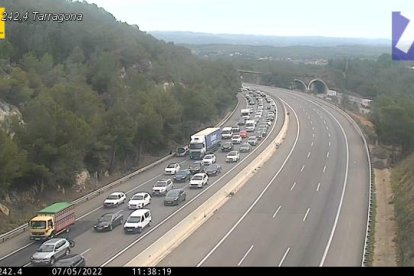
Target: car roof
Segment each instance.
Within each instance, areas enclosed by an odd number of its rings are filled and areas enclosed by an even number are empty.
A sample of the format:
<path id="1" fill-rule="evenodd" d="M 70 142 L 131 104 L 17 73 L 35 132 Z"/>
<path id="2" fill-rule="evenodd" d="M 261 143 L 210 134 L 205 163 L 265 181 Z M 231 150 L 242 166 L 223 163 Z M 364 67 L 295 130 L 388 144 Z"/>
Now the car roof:
<path id="1" fill-rule="evenodd" d="M 144 195 L 149 193 L 146 192 L 138 192 L 136 193 L 132 196 L 139 195 Z"/>
<path id="2" fill-rule="evenodd" d="M 121 195 L 119 194 L 124 195 L 124 192 L 114 192 L 109 195 Z"/>
<path id="3" fill-rule="evenodd" d="M 196 175 L 195 173 L 193 177 L 196 176 L 203 176 L 206 174 L 204 173 L 196 173 Z"/>
<path id="4" fill-rule="evenodd" d="M 54 238 L 50 239 L 44 242 L 42 245 L 43 245 L 47 244 L 45 245 L 53 244 L 53 245 L 60 241 L 65 240 L 66 242 L 66 239 L 64 238 Z"/>
<path id="5" fill-rule="evenodd" d="M 231 153 L 235 154 L 239 152 L 238 151 L 230 151 L 229 154 L 233 154 Z"/>
<path id="6" fill-rule="evenodd" d="M 171 179 L 160 179 L 156 181 L 159 182 L 166 182 Z"/>
<path id="7" fill-rule="evenodd" d="M 129 215 L 132 216 L 141 216 L 147 212 L 148 211 L 150 210 L 148 209 L 139 209 L 137 210 L 136 210 Z"/>

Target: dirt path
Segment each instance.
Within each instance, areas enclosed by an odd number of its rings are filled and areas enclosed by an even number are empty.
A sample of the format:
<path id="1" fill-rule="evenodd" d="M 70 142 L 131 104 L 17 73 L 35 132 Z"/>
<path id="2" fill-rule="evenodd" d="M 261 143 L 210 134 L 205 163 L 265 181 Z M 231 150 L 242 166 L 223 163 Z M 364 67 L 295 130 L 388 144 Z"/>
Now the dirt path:
<path id="1" fill-rule="evenodd" d="M 393 194 L 390 181 L 390 171 L 387 169 L 374 169 L 376 188 L 376 213 L 375 238 L 375 242 L 373 262 L 372 266 L 397 266 L 396 259 L 396 246 L 395 242 L 396 232 L 396 225 L 394 215 L 394 207 L 391 203 L 393 198 Z"/>

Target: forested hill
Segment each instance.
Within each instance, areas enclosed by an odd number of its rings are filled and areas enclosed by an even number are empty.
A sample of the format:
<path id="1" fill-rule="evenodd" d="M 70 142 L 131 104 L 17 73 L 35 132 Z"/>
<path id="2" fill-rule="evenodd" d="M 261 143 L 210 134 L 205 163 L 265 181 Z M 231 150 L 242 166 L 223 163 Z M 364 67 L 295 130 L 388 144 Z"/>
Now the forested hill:
<path id="1" fill-rule="evenodd" d="M 229 64 L 199 60 L 191 54 L 190 50 L 157 40 L 150 35 L 139 30 L 138 26 L 132 26 L 118 21 L 109 13 L 93 4 L 63 0 L 8 0 L 0 2 L 9 11 L 29 12 L 28 18 L 21 23 L 6 23 L 6 40 L 0 41 L 0 100 L 18 107 L 22 115 L 0 129 L 0 200 L 11 190 L 32 190 L 36 187 L 49 188 L 58 185 L 72 185 L 76 172 L 85 169 L 92 173 L 101 174 L 106 171 L 126 170 L 137 165 L 143 153 L 154 153 L 165 152 L 177 143 L 187 142 L 191 133 L 202 127 L 213 123 L 236 103 L 235 95 L 240 83 L 237 72 Z M 80 22 L 67 21 L 62 23 L 33 20 L 31 11 L 63 13 L 80 13 L 84 16 Z"/>

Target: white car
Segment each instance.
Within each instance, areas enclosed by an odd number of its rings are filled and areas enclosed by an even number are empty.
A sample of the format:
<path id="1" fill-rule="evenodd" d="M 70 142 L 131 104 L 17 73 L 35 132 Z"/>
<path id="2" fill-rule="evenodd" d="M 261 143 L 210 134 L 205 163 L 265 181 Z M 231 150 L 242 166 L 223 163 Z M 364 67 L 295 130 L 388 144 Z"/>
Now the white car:
<path id="1" fill-rule="evenodd" d="M 141 233 L 145 227 L 149 227 L 152 219 L 150 210 L 146 209 L 140 209 L 132 212 L 127 219 L 127 220 L 124 225 L 124 229 L 125 233 Z"/>
<path id="2" fill-rule="evenodd" d="M 174 188 L 174 187 L 173 183 L 171 179 L 161 179 L 157 181 L 152 189 L 152 195 L 164 195 L 170 190 Z"/>
<path id="3" fill-rule="evenodd" d="M 240 158 L 239 152 L 237 151 L 232 151 L 228 153 L 226 157 L 226 162 L 237 162 Z"/>
<path id="4" fill-rule="evenodd" d="M 208 179 L 208 175 L 205 173 L 197 173 L 191 178 L 189 186 L 191 188 L 196 187 L 201 188 L 205 185 L 207 185 Z"/>
<path id="5" fill-rule="evenodd" d="M 173 175 L 178 171 L 180 170 L 180 164 L 178 163 L 170 163 L 170 165 L 169 163 L 165 169 L 165 174 L 169 175 Z"/>
<path id="6" fill-rule="evenodd" d="M 130 198 L 130 199 L 128 203 L 128 209 L 139 209 L 144 207 L 149 204 L 150 204 L 151 200 L 151 196 L 148 193 L 144 192 L 140 192 L 135 194 Z"/>
<path id="7" fill-rule="evenodd" d="M 232 139 L 232 143 L 234 144 L 238 144 L 242 143 L 242 139 L 240 135 L 233 135 Z"/>
<path id="8" fill-rule="evenodd" d="M 126 197 L 125 193 L 121 192 L 115 192 L 113 193 L 112 193 L 105 199 L 104 204 L 103 202 L 104 207 L 114 207 L 118 206 L 122 204 L 126 201 Z"/>
<path id="9" fill-rule="evenodd" d="M 216 162 L 216 156 L 213 154 L 208 154 L 206 155 L 205 155 L 202 161 L 203 165 L 207 166 L 212 164 Z"/>

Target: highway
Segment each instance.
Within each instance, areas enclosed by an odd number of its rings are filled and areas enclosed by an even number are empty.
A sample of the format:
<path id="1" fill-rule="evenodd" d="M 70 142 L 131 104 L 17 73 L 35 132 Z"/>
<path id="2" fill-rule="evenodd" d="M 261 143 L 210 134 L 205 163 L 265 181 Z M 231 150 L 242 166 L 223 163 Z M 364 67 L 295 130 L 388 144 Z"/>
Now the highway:
<path id="1" fill-rule="evenodd" d="M 93 230 L 93 226 L 99 216 L 107 212 L 123 212 L 125 220 L 130 212 L 125 204 L 117 208 L 109 210 L 102 207 L 102 203 L 107 195 L 115 191 L 125 191 L 128 198 L 138 191 L 150 191 L 157 179 L 165 178 L 163 172 L 166 165 L 171 162 L 180 162 L 182 167 L 187 167 L 191 162 L 185 158 L 175 157 L 156 166 L 146 171 L 110 190 L 76 207 L 77 221 L 68 234 L 63 235 L 75 241 L 76 245 L 71 252 L 81 254 L 86 258 L 87 266 L 122 266 L 144 249 L 164 234 L 201 204 L 231 179 L 255 158 L 265 146 L 269 144 L 281 129 L 284 119 L 284 115 L 280 113 L 277 120 L 272 126 L 272 132 L 257 146 L 249 153 L 241 153 L 241 160 L 235 164 L 228 164 L 224 162 L 226 153 L 216 152 L 217 162 L 223 166 L 222 174 L 210 178 L 209 185 L 199 190 L 186 188 L 187 199 L 184 203 L 174 207 L 167 207 L 163 205 L 163 197 L 154 197 L 148 207 L 152 214 L 152 220 L 151 227 L 144 230 L 142 234 L 130 235 L 125 234 L 122 227 L 118 226 L 112 232 L 98 233 Z M 30 242 L 28 233 L 24 233 L 1 244 L 0 245 L 0 266 L 30 266 L 30 258 L 41 243 Z M 244 97 L 238 96 L 240 103 L 238 109 L 224 126 L 234 126 L 240 117 L 240 109 L 245 108 L 246 103 Z M 188 183 L 175 184 L 175 187 L 187 187 Z M 277 101 L 277 110 L 283 110 L 281 103 Z"/>
<path id="2" fill-rule="evenodd" d="M 187 239 L 157 265 L 161 266 L 361 266 L 366 227 L 369 192 L 369 169 L 366 151 L 363 141 L 352 123 L 339 111 L 318 98 L 294 91 L 260 86 L 248 85 L 254 88 L 258 88 L 272 96 L 280 98 L 288 108 L 290 119 L 289 130 L 285 141 L 278 150 L 238 193 Z"/>

